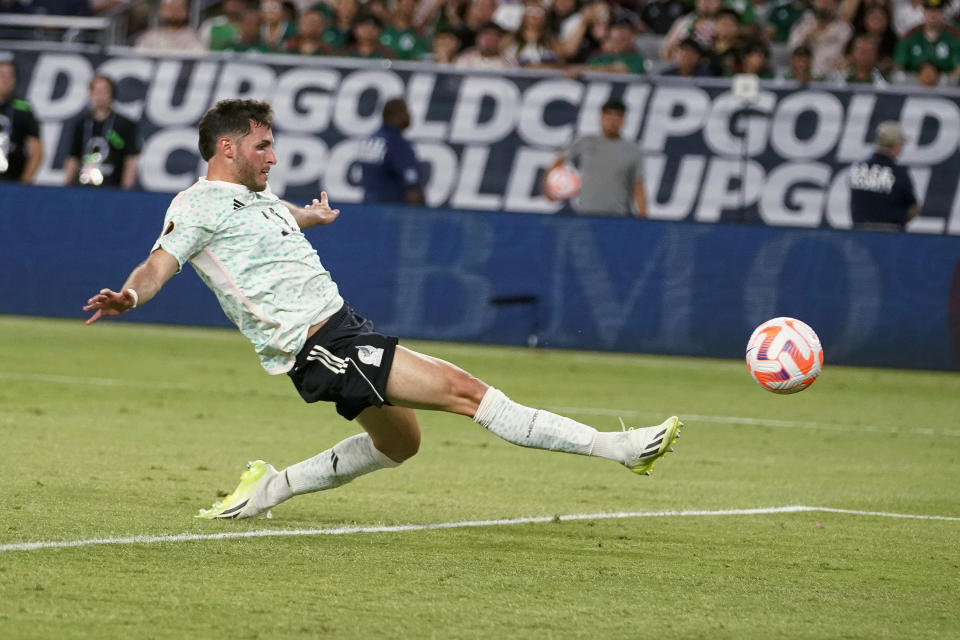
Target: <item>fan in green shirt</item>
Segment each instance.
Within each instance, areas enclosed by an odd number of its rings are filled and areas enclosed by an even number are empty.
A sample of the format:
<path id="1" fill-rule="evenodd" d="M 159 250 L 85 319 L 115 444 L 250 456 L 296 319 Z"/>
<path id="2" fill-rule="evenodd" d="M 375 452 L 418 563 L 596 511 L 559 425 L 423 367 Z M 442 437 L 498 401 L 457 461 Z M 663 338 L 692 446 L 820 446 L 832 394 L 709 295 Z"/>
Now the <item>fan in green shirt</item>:
<path id="1" fill-rule="evenodd" d="M 908 72 L 916 72 L 924 61 L 930 61 L 937 65 L 943 72 L 950 73 L 960 65 L 960 41 L 944 30 L 943 10 L 944 0 L 924 0 L 924 22 L 916 31 L 906 36 L 898 43 L 894 52 L 894 61 L 897 66 Z"/>
<path id="2" fill-rule="evenodd" d="M 618 19 L 610 27 L 608 33 L 602 44 L 602 52 L 587 61 L 587 65 L 598 70 L 614 72 L 625 72 L 639 74 L 646 72 L 646 62 L 644 57 L 640 52 L 636 51 L 633 44 L 636 34 L 633 23 L 625 19 Z"/>
<path id="3" fill-rule="evenodd" d="M 414 27 L 413 20 L 417 4 L 416 0 L 397 0 L 390 5 L 389 16 L 380 36 L 380 43 L 395 52 L 397 58 L 401 60 L 419 60 L 432 49 L 429 41 L 421 36 Z"/>

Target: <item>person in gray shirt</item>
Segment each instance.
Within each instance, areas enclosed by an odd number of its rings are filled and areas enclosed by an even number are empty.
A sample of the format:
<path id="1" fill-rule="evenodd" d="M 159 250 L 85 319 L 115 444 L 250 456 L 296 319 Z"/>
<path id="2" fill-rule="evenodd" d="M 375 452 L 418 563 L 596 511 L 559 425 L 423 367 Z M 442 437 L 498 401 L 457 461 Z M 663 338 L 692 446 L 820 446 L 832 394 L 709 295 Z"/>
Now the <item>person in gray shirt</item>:
<path id="1" fill-rule="evenodd" d="M 626 108 L 621 100 L 611 99 L 602 106 L 600 121 L 602 134 L 583 136 L 574 141 L 565 154 L 558 156 L 545 175 L 569 161 L 577 167 L 581 174 L 581 188 L 579 197 L 573 204 L 577 212 L 592 215 L 647 216 L 647 206 L 644 185 L 644 156 L 638 143 L 620 138 L 620 132 L 623 125 Z M 545 197 L 551 198 L 544 189 Z"/>

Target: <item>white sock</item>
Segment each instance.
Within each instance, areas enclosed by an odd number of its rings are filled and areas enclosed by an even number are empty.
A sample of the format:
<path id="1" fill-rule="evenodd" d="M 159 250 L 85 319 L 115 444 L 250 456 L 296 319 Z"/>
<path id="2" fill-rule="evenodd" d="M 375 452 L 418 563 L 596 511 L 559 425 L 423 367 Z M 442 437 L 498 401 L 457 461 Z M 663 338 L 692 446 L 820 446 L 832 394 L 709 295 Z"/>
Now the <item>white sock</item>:
<path id="1" fill-rule="evenodd" d="M 360 433 L 344 440 L 327 450 L 311 458 L 287 467 L 277 478 L 287 483 L 292 496 L 339 487 L 362 475 L 384 468 L 394 467 L 399 465 L 374 447 L 372 440 L 368 433 Z"/>
<path id="2" fill-rule="evenodd" d="M 599 432 L 591 427 L 547 411 L 530 408 L 514 402 L 497 389 L 490 387 L 484 396 L 473 419 L 494 434 L 512 443 L 522 446 L 601 457 L 621 462 L 625 461 L 623 433 L 619 432 Z"/>

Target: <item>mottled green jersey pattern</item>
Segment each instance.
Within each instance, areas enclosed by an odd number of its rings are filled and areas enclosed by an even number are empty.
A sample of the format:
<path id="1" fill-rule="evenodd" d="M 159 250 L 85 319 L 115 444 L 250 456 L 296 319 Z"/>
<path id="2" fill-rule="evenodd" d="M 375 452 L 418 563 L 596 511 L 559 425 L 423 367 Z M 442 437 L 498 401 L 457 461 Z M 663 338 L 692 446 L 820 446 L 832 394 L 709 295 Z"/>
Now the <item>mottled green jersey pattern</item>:
<path id="1" fill-rule="evenodd" d="M 253 192 L 241 185 L 201 178 L 195 184 L 175 197 L 166 213 L 162 234 L 153 247 L 170 253 L 182 265 L 189 261 L 203 281 L 216 295 L 225 314 L 253 344 L 266 371 L 272 375 L 290 370 L 311 326 L 334 314 L 344 304 L 336 285 L 321 263 L 316 251 L 302 233 L 291 213 L 268 188 L 262 192 Z"/>

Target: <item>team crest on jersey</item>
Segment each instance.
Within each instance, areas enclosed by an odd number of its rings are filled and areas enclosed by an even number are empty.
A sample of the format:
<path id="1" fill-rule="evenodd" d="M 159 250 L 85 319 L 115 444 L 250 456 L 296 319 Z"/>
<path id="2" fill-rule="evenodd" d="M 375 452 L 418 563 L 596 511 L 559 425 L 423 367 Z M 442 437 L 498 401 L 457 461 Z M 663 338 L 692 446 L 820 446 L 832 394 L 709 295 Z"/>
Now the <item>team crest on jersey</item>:
<path id="1" fill-rule="evenodd" d="M 381 364 L 384 350 L 381 348 L 377 348 L 367 345 L 357 346 L 359 360 L 363 363 L 372 366 L 379 367 Z"/>

